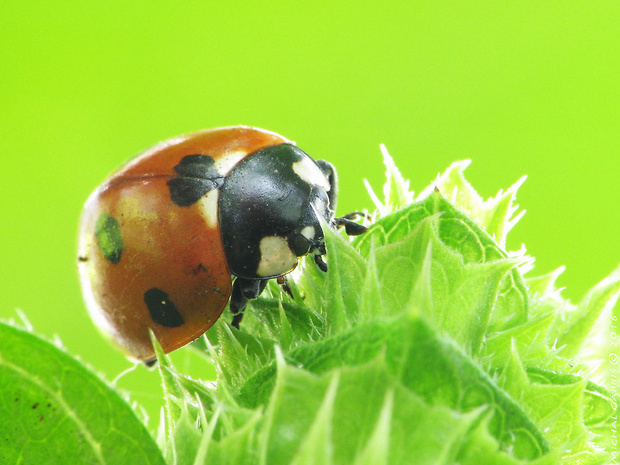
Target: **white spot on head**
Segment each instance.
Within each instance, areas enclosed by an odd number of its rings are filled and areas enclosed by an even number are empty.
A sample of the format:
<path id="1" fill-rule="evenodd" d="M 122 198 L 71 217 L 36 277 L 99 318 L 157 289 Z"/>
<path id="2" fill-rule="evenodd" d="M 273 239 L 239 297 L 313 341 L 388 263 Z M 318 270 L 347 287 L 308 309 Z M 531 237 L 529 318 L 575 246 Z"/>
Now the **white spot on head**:
<path id="1" fill-rule="evenodd" d="M 219 174 L 226 176 L 238 162 L 248 155 L 248 152 L 243 150 L 238 150 L 236 151 L 232 151 L 222 154 L 214 163 L 215 167 Z"/>
<path id="2" fill-rule="evenodd" d="M 328 179 L 318 166 L 307 156 L 303 156 L 301 160 L 293 163 L 292 167 L 294 172 L 303 180 L 309 184 L 318 186 L 322 188 L 326 191 L 330 191 L 330 185 Z"/>
<path id="3" fill-rule="evenodd" d="M 260 242 L 261 259 L 257 271 L 257 275 L 263 277 L 279 276 L 294 269 L 298 260 L 294 253 L 290 249 L 286 238 L 278 236 L 265 236 Z"/>
<path id="4" fill-rule="evenodd" d="M 208 227 L 213 229 L 217 228 L 218 224 L 218 209 L 219 189 L 214 189 L 210 191 L 198 201 L 198 205 L 204 219 Z"/>
<path id="5" fill-rule="evenodd" d="M 312 226 L 305 226 L 300 232 L 304 237 L 310 241 L 314 240 L 315 234 L 316 232 L 314 227 Z"/>

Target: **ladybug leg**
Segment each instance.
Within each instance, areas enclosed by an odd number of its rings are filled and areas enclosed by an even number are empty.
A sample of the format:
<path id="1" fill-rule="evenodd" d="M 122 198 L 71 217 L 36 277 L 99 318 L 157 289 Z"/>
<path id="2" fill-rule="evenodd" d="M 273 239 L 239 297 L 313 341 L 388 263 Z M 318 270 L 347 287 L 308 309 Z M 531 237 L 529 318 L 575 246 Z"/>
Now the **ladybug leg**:
<path id="1" fill-rule="evenodd" d="M 230 301 L 230 310 L 233 315 L 232 326 L 239 330 L 239 325 L 243 317 L 243 313 L 248 301 L 257 298 L 263 291 L 267 283 L 268 279 L 250 279 L 238 277 L 234 280 Z"/>
<path id="2" fill-rule="evenodd" d="M 357 220 L 361 218 L 369 221 L 373 218 L 372 217 L 367 211 L 354 211 L 342 216 L 342 218 L 350 220 Z"/>
<path id="3" fill-rule="evenodd" d="M 288 279 L 284 275 L 277 278 L 277 283 L 282 287 L 283 291 L 287 294 L 294 300 L 294 296 L 290 286 L 289 283 Z"/>
<path id="4" fill-rule="evenodd" d="M 339 218 L 333 218 L 333 224 L 337 227 L 344 226 L 346 231 L 347 235 L 352 236 L 359 235 L 367 231 L 367 227 L 349 219 L 345 217 L 341 217 Z"/>
<path id="5" fill-rule="evenodd" d="M 314 256 L 314 260 L 317 265 L 321 271 L 326 272 L 327 272 L 328 268 L 327 264 L 324 260 L 322 255 L 317 254 L 315 255 Z"/>

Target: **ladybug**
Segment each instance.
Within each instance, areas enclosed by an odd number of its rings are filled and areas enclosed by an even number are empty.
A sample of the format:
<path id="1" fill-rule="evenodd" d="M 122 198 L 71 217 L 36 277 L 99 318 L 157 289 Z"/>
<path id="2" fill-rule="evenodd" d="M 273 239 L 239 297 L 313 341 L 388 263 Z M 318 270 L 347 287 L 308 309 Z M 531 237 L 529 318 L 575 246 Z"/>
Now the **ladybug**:
<path id="1" fill-rule="evenodd" d="M 131 358 L 149 363 L 156 360 L 148 329 L 150 328 L 166 353 L 185 345 L 201 335 L 214 324 L 229 301 L 233 327 L 239 328 L 247 301 L 259 297 L 269 279 L 283 276 L 295 268 L 300 257 L 311 253 L 320 270 L 328 271 L 323 256 L 326 252 L 322 224 L 345 227 L 348 234 L 361 234 L 366 228 L 347 217 L 334 218 L 337 190 L 336 171 L 329 162 L 313 159 L 292 142 L 275 133 L 251 127 L 240 126 L 206 130 L 167 140 L 142 153 L 111 174 L 91 195 L 85 204 L 79 227 L 78 266 L 82 290 L 90 314 L 97 326 Z"/>

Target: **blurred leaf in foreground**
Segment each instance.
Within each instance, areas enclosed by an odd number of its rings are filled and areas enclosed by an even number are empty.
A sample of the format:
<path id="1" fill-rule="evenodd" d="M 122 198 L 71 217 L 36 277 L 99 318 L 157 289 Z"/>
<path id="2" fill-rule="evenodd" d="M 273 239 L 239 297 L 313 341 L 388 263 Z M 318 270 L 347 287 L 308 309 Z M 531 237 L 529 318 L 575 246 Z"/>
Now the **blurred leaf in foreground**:
<path id="1" fill-rule="evenodd" d="M 76 360 L 57 347 L 29 332 L 0 322 L 0 461 L 3 465 L 18 464 L 72 464 L 164 464 L 163 458 L 153 439 L 127 403 L 105 383 Z"/>

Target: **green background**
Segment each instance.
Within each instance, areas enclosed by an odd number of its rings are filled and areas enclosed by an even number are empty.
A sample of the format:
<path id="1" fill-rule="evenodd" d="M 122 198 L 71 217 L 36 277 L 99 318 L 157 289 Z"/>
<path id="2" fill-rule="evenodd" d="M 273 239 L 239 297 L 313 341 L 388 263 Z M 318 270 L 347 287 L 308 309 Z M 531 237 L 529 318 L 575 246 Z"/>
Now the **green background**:
<path id="1" fill-rule="evenodd" d="M 2 206 L 0 289 L 0 317 L 12 318 L 20 307 L 38 332 L 51 336 L 57 334 L 69 350 L 112 379 L 130 364 L 101 338 L 89 319 L 81 299 L 75 271 L 76 226 L 84 200 L 112 169 L 134 154 L 165 138 L 203 128 L 240 124 L 263 127 L 285 135 L 314 157 L 331 160 L 339 169 L 341 188 L 339 213 L 373 206 L 361 182 L 366 177 L 379 192 L 384 176 L 378 144 L 385 143 L 404 175 L 418 192 L 454 160 L 472 158 L 467 176 L 485 198 L 529 174 L 517 200 L 528 212 L 509 237 L 510 249 L 525 243 L 541 273 L 568 265 L 558 284 L 568 287 L 564 294 L 575 300 L 616 266 L 620 258 L 619 228 L 620 128 L 620 3 L 616 1 L 568 1 L 322 2 L 166 2 L 158 1 L 56 2 L 8 0 L 0 3 L 0 163 Z M 139 368 L 118 383 L 137 392 L 137 398 L 155 412 L 159 401 L 156 374 Z"/>

